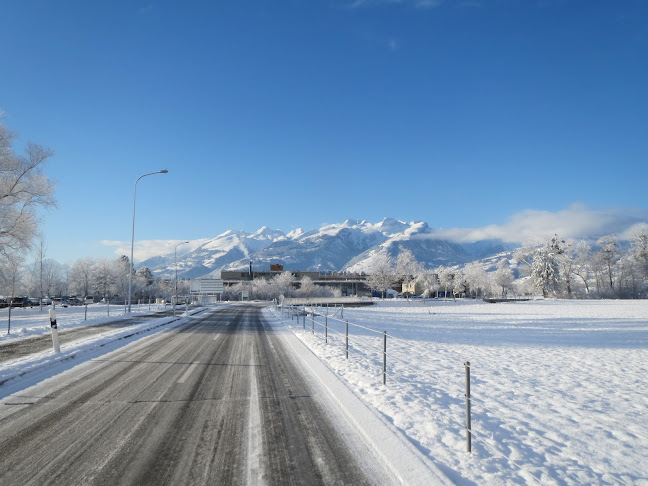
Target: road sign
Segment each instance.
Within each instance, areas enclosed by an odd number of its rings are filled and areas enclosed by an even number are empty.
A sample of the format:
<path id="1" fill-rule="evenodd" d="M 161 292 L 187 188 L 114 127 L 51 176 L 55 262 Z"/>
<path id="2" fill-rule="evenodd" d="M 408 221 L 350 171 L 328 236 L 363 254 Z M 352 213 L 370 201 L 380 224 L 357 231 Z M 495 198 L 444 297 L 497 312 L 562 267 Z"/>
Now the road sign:
<path id="1" fill-rule="evenodd" d="M 190 282 L 190 292 L 193 294 L 211 295 L 222 294 L 224 290 L 223 283 L 223 279 L 192 279 Z"/>

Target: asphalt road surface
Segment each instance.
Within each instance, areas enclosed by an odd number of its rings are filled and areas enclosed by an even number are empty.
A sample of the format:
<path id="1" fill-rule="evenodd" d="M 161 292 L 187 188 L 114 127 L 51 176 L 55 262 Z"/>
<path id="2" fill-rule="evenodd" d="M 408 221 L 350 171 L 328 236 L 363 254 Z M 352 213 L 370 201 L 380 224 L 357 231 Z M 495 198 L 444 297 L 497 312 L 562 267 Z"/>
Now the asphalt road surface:
<path id="1" fill-rule="evenodd" d="M 367 465 L 356 459 L 329 415 L 315 398 L 304 377 L 284 350 L 281 340 L 264 322 L 258 306 L 245 305 L 230 307 L 192 319 L 190 324 L 142 340 L 121 350 L 68 371 L 74 378 L 55 385 L 56 378 L 9 398 L 0 409 L 0 485 L 89 484 L 177 485 L 194 484 L 226 485 L 233 484 L 263 485 L 370 484 L 377 481 L 366 475 Z"/>

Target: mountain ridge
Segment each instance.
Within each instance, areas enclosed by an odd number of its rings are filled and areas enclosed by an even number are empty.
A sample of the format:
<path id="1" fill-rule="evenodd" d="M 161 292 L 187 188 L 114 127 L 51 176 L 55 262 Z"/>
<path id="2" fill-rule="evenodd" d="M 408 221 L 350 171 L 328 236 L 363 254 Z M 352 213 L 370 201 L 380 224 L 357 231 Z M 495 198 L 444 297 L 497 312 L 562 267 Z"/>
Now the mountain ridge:
<path id="1" fill-rule="evenodd" d="M 348 219 L 342 223 L 330 223 L 311 230 L 299 228 L 286 233 L 263 226 L 253 233 L 240 230 L 228 230 L 215 237 L 195 240 L 184 248 L 180 247 L 177 253 L 177 264 L 178 276 L 184 278 L 214 277 L 219 275 L 221 270 L 246 270 L 252 260 L 254 269 L 261 271 L 270 269 L 270 264 L 283 264 L 285 271 L 343 271 L 358 272 L 369 271 L 383 254 L 395 260 L 402 251 L 409 250 L 419 262 L 428 268 L 459 265 L 514 249 L 517 245 L 497 240 L 486 240 L 482 242 L 460 243 L 438 237 L 427 223 L 422 221 L 405 222 L 391 218 L 385 218 L 376 224 L 363 220 Z M 150 258 L 135 266 L 140 267 L 147 266 L 154 274 L 168 277 L 176 273 L 176 256 L 174 252 Z"/>

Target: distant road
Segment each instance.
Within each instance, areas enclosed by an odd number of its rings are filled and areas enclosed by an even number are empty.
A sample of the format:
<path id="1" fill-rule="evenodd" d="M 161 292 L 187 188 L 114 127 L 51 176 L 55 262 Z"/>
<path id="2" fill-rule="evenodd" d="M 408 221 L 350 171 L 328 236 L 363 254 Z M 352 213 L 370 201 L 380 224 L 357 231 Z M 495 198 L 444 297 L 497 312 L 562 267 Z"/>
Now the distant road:
<path id="1" fill-rule="evenodd" d="M 326 413 L 321 408 L 301 373 L 294 367 L 279 338 L 263 321 L 259 306 L 243 305 L 224 308 L 194 319 L 191 324 L 161 333 L 67 372 L 77 374 L 75 381 L 57 384 L 55 379 L 11 397 L 0 408 L 0 481 L 1 485 L 88 484 L 176 485 L 197 484 L 222 485 L 239 484 L 257 485 L 371 484 Z"/>

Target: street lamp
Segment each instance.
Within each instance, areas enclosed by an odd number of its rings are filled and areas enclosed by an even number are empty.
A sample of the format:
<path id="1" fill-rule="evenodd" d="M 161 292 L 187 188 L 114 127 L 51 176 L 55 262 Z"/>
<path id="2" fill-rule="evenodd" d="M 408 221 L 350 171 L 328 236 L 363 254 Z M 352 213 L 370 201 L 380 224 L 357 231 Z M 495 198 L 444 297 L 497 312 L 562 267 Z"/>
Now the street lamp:
<path id="1" fill-rule="evenodd" d="M 174 256 L 175 254 L 175 294 L 173 306 L 173 314 L 175 318 L 175 312 L 177 301 L 177 287 L 178 275 L 177 254 L 177 247 L 183 244 L 185 244 L 189 243 L 189 241 L 185 241 L 175 245 Z"/>
<path id="2" fill-rule="evenodd" d="M 132 231 L 131 249 L 130 262 L 129 283 L 128 298 L 128 313 L 132 312 L 131 311 L 132 281 L 133 277 L 134 265 L 133 259 L 134 247 L 134 240 L 135 218 L 135 212 L 136 194 L 137 182 L 144 177 L 151 175 L 158 174 L 164 174 L 168 173 L 168 170 L 161 170 L 154 172 L 145 174 L 140 176 L 135 182 L 134 187 L 133 208 Z"/>

